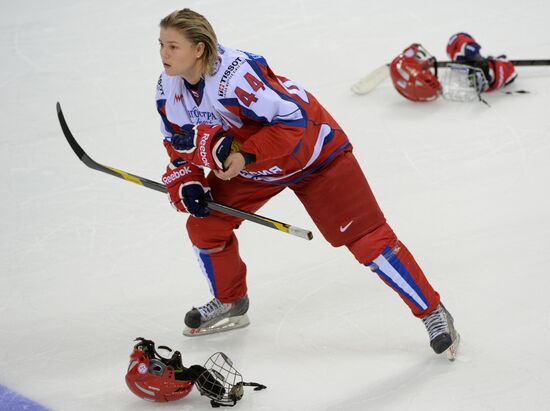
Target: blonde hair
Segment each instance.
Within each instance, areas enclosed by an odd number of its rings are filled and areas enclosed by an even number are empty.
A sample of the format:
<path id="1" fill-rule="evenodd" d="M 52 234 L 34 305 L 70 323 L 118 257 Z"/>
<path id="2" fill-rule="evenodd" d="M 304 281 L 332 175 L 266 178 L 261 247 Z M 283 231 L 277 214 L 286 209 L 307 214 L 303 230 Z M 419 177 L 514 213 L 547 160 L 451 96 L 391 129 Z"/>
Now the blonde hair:
<path id="1" fill-rule="evenodd" d="M 202 74 L 210 75 L 214 74 L 215 64 L 218 58 L 217 45 L 217 37 L 212 27 L 206 18 L 200 14 L 190 9 L 186 8 L 181 10 L 175 11 L 162 19 L 159 25 L 162 28 L 173 28 L 177 30 L 191 42 L 196 45 L 201 42 L 204 44 L 204 51 L 201 57 L 202 67 Z"/>

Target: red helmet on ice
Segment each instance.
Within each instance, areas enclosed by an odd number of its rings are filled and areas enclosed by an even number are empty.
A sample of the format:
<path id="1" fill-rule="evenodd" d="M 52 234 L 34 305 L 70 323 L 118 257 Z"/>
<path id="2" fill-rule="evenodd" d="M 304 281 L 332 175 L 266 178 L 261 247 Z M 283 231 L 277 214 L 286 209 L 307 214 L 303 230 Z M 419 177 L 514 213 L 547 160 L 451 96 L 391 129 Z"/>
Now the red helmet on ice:
<path id="1" fill-rule="evenodd" d="M 180 351 L 175 351 L 170 359 L 161 357 L 155 350 L 154 342 L 140 337 L 135 340 L 139 342 L 134 347 L 125 379 L 129 389 L 139 397 L 148 400 L 158 402 L 164 402 L 178 400 L 188 395 L 192 388 L 193 382 L 183 366 Z M 158 347 L 162 348 L 172 351 L 167 347 Z"/>
<path id="2" fill-rule="evenodd" d="M 414 43 L 406 49 L 391 62 L 390 67 L 390 73 L 394 86 L 398 92 L 406 98 L 413 101 L 431 101 L 437 98 L 441 89 L 441 85 L 437 78 L 437 67 L 435 58 L 428 53 L 420 44 Z"/>

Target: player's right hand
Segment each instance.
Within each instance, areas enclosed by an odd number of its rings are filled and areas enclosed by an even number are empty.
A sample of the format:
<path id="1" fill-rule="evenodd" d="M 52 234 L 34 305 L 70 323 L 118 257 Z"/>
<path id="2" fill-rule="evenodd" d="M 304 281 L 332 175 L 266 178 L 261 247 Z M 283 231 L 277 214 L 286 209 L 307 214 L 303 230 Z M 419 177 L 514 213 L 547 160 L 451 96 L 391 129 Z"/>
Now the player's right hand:
<path id="1" fill-rule="evenodd" d="M 228 180 L 239 175 L 241 171 L 245 168 L 246 162 L 245 158 L 242 153 L 236 152 L 229 155 L 224 164 L 225 170 L 213 170 L 214 174 L 219 178 L 223 180 Z"/>
<path id="2" fill-rule="evenodd" d="M 209 216 L 209 210 L 207 206 L 207 199 L 212 200 L 210 189 L 205 178 L 203 170 L 192 164 L 180 159 L 176 159 L 169 164 L 163 176 L 162 180 L 166 186 L 171 204 L 178 211 L 183 212 L 187 212 L 195 217 L 202 218 Z"/>

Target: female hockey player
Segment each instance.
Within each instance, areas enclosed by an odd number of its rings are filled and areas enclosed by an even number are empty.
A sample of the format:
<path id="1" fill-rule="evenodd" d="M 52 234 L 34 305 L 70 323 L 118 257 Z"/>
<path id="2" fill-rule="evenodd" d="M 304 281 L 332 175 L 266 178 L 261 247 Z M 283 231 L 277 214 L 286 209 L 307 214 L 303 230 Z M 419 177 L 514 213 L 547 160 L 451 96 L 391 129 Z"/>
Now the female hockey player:
<path id="1" fill-rule="evenodd" d="M 289 79 L 274 74 L 264 57 L 220 45 L 210 24 L 203 16 L 187 8 L 170 14 L 160 22 L 160 54 L 164 68 L 157 84 L 156 102 L 161 118 L 161 130 L 170 159 L 163 181 L 167 186 L 171 203 L 178 211 L 188 212 L 187 231 L 214 298 L 205 305 L 191 309 L 185 317 L 186 335 L 198 335 L 241 327 L 248 324 L 247 312 L 249 305 L 246 281 L 246 266 L 241 258 L 235 232 L 243 220 L 208 210 L 204 200 L 213 197 L 216 201 L 254 213 L 272 197 L 288 187 L 295 193 L 327 241 L 334 247 L 346 246 L 359 262 L 372 270 L 403 299 L 416 317 L 422 319 L 429 333 L 430 345 L 437 354 L 447 351 L 453 354 L 459 341 L 452 318 L 409 251 L 388 225 L 352 151 L 352 146 L 341 127 L 310 93 Z M 213 170 L 205 178 L 204 167 Z"/>

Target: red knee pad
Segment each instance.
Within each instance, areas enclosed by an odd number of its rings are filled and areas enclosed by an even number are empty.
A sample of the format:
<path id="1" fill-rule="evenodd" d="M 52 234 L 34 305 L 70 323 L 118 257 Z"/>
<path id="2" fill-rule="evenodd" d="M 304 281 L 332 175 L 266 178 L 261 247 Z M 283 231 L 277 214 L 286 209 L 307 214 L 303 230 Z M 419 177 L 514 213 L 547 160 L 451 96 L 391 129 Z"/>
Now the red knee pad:
<path id="1" fill-rule="evenodd" d="M 392 247 L 398 242 L 396 235 L 388 224 L 384 223 L 372 231 L 347 246 L 358 261 L 362 264 L 367 264 L 379 256 L 384 249 L 388 246 Z"/>

